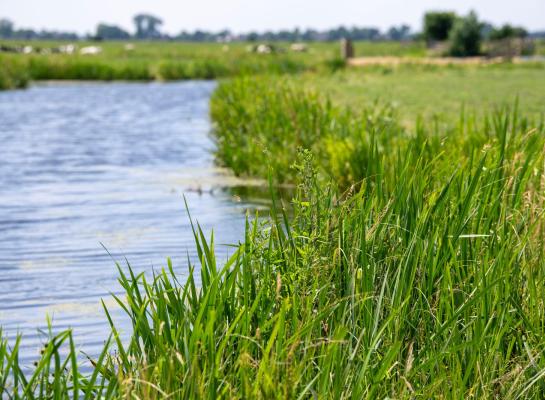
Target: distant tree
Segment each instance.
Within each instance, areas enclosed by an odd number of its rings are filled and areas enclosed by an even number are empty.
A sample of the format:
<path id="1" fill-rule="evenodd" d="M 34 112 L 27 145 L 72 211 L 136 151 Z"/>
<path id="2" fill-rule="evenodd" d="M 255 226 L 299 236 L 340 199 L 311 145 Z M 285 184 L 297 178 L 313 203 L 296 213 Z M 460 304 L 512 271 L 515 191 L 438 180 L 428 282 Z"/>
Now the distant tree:
<path id="1" fill-rule="evenodd" d="M 312 41 L 319 40 L 320 36 L 320 33 L 316 30 L 311 29 L 307 29 L 306 31 L 302 33 L 302 40 L 307 41 Z"/>
<path id="2" fill-rule="evenodd" d="M 449 51 L 450 55 L 457 57 L 475 56 L 480 54 L 482 24 L 478 20 L 476 13 L 472 11 L 465 17 L 457 18 L 451 31 L 449 37 L 451 43 Z"/>
<path id="3" fill-rule="evenodd" d="M 536 31 L 529 34 L 529 37 L 534 38 L 541 38 L 541 39 L 545 38 L 545 31 Z"/>
<path id="4" fill-rule="evenodd" d="M 51 33 L 49 32 L 44 32 L 46 31 L 38 32 L 37 32 L 31 29 L 16 29 L 18 30 L 14 31 L 12 37 L 18 39 L 28 40 L 35 39 L 50 39 L 49 34 Z"/>
<path id="5" fill-rule="evenodd" d="M 359 28 L 353 27 L 349 32 L 347 36 L 343 37 L 354 40 L 364 40 L 371 41 L 381 39 L 381 33 L 379 29 L 365 27 Z"/>
<path id="6" fill-rule="evenodd" d="M 102 23 L 97 26 L 96 33 L 96 37 L 106 40 L 121 40 L 130 38 L 132 36 L 128 32 L 117 26 Z"/>
<path id="7" fill-rule="evenodd" d="M 158 28 L 164 23 L 161 19 L 149 14 L 139 14 L 133 17 L 136 28 L 136 37 L 140 39 L 152 39 L 159 38 L 162 36 Z"/>
<path id="8" fill-rule="evenodd" d="M 491 39 L 490 38 L 490 36 L 495 29 L 495 28 L 491 23 L 487 22 L 482 22 L 481 25 L 481 37 L 485 40 Z"/>
<path id="9" fill-rule="evenodd" d="M 216 34 L 215 36 L 216 36 L 215 40 L 218 41 L 224 42 L 226 41 L 230 41 L 233 35 L 230 30 L 226 29 L 224 29 Z"/>
<path id="10" fill-rule="evenodd" d="M 490 40 L 498 40 L 516 38 L 524 38 L 528 36 L 528 32 L 524 28 L 520 27 L 516 27 L 506 24 L 499 28 L 495 28 L 490 32 L 489 37 Z"/>
<path id="11" fill-rule="evenodd" d="M 6 38 L 10 38 L 13 34 L 14 28 L 14 23 L 7 19 L 0 19 L 0 37 Z"/>
<path id="12" fill-rule="evenodd" d="M 410 34 L 411 28 L 407 25 L 402 25 L 399 27 L 392 26 L 386 33 L 386 38 L 390 40 L 398 41 L 402 40 L 406 40 L 410 38 Z"/>
<path id="13" fill-rule="evenodd" d="M 424 15 L 424 27 L 423 31 L 424 37 L 427 41 L 443 41 L 447 39 L 456 19 L 456 14 L 453 12 L 429 12 Z"/>
<path id="14" fill-rule="evenodd" d="M 247 40 L 251 42 L 255 42 L 256 41 L 260 38 L 258 33 L 256 32 L 250 32 L 247 36 Z"/>

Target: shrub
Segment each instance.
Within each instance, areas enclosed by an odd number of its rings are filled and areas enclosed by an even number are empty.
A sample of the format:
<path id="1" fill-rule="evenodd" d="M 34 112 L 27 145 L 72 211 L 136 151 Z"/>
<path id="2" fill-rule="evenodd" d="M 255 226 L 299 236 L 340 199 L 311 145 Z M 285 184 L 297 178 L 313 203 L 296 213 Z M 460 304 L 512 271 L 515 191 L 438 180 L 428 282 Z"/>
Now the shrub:
<path id="1" fill-rule="evenodd" d="M 450 47 L 449 51 L 450 55 L 457 57 L 475 56 L 480 54 L 481 48 L 481 25 L 478 20 L 477 16 L 473 11 L 467 16 L 456 20 L 452 29 L 449 35 L 450 43 Z"/>
<path id="2" fill-rule="evenodd" d="M 495 28 L 490 32 L 489 37 L 490 40 L 499 40 L 517 38 L 524 38 L 528 36 L 528 32 L 524 28 L 520 27 L 516 27 L 506 24 L 499 28 Z"/>
<path id="3" fill-rule="evenodd" d="M 423 31 L 424 37 L 428 42 L 433 41 L 443 41 L 447 39 L 456 19 L 456 14 L 452 12 L 429 12 L 424 15 L 424 26 Z"/>

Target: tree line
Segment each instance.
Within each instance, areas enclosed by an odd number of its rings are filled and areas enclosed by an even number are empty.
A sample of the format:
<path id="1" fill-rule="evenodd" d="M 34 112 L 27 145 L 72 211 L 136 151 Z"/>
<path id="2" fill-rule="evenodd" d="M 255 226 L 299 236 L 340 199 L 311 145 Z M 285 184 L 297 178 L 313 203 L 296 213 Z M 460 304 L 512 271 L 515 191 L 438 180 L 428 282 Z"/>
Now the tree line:
<path id="1" fill-rule="evenodd" d="M 341 26 L 330 30 L 300 29 L 259 32 L 254 31 L 240 34 L 236 34 L 227 29 L 215 32 L 202 30 L 197 30 L 190 32 L 185 30 L 176 35 L 171 35 L 161 32 L 162 19 L 150 14 L 138 14 L 132 19 L 136 30 L 132 33 L 116 25 L 104 23 L 98 23 L 95 33 L 79 36 L 75 33 L 51 31 L 34 31 L 30 29 L 15 29 L 14 23 L 6 19 L 0 19 L 0 37 L 15 39 L 66 39 L 75 40 L 79 39 L 110 40 L 140 39 L 149 40 L 172 40 L 200 42 L 249 41 L 332 41 L 344 38 L 355 40 L 411 40 L 414 35 L 408 25 L 394 26 L 385 31 L 372 27 L 347 27 Z"/>
<path id="2" fill-rule="evenodd" d="M 342 26 L 328 30 L 300 29 L 258 32 L 251 32 L 236 34 L 227 29 L 215 32 L 202 30 L 196 30 L 192 32 L 183 31 L 176 35 L 170 35 L 161 31 L 162 19 L 150 14 L 138 14 L 132 19 L 136 30 L 132 33 L 116 25 L 104 23 L 99 23 L 94 33 L 81 36 L 73 32 L 47 31 L 35 31 L 31 29 L 16 29 L 15 24 L 7 19 L 0 19 L 0 38 L 23 39 L 77 40 L 81 39 L 94 40 L 126 40 L 130 39 L 151 40 L 172 40 L 198 42 L 259 41 L 334 41 L 344 38 L 352 40 L 365 40 L 370 41 L 389 40 L 402 41 L 406 40 L 423 39 L 429 41 L 441 41 L 466 35 L 473 37 L 478 35 L 478 40 L 485 39 L 495 39 L 503 37 L 523 37 L 529 34 L 524 28 L 507 25 L 500 27 L 495 27 L 491 24 L 478 21 L 474 13 L 465 17 L 461 17 L 452 12 L 430 12 L 425 14 L 423 30 L 419 33 L 413 32 L 408 25 L 393 26 L 383 31 L 374 27 L 348 27 Z M 545 32 L 534 33 L 534 36 L 545 37 Z"/>
<path id="3" fill-rule="evenodd" d="M 438 42 L 449 42 L 448 53 L 453 56 L 476 56 L 481 54 L 481 45 L 483 40 L 492 41 L 498 41 L 512 39 L 523 39 L 531 35 L 525 28 L 514 26 L 507 24 L 497 27 L 485 21 L 480 21 L 476 13 L 472 11 L 467 16 L 460 16 L 453 12 L 429 12 L 424 15 L 422 38 L 426 40 L 429 45 Z M 539 37 L 542 35 L 538 33 L 533 37 Z"/>

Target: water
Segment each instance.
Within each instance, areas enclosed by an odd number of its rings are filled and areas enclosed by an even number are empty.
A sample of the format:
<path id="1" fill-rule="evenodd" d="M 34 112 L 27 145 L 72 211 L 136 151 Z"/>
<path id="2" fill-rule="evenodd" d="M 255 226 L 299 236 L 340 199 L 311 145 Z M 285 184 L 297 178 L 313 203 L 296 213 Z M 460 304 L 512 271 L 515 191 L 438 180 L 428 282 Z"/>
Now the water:
<path id="1" fill-rule="evenodd" d="M 166 256 L 170 256 L 180 277 L 188 274 L 187 257 L 195 257 L 193 239 L 182 197 L 185 193 L 192 214 L 208 232 L 213 226 L 216 243 L 237 243 L 243 236 L 246 203 L 234 200 L 230 192 L 217 187 L 237 183 L 226 172 L 213 167 L 214 142 L 209 135 L 208 101 L 215 85 L 211 81 L 165 84 L 63 84 L 36 86 L 24 91 L 0 92 L 0 325 L 10 340 L 18 333 L 23 333 L 22 360 L 28 364 L 37 357 L 41 344 L 47 339 L 37 331 L 46 327 L 46 314 L 51 316 L 56 331 L 72 327 L 79 347 L 91 354 L 98 353 L 109 331 L 99 303 L 100 297 L 113 306 L 109 292 L 119 292 L 116 267 L 101 243 L 122 263 L 125 256 L 135 269 L 148 271 L 165 265 Z M 232 247 L 217 245 L 218 257 L 223 259 L 233 252 Z M 118 311 L 116 319 L 126 333 L 129 326 Z"/>

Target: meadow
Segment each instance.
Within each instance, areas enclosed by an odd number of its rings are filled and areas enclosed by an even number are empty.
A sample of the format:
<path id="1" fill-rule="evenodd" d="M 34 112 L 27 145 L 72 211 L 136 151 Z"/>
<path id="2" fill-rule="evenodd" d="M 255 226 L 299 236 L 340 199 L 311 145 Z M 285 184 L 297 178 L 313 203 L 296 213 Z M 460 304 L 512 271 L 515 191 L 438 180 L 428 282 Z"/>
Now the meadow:
<path id="1" fill-rule="evenodd" d="M 0 53 L 0 89 L 5 89 L 25 87 L 30 81 L 43 80 L 139 80 L 144 81 L 151 80 L 214 79 L 234 76 L 264 74 L 292 74 L 304 71 L 318 71 L 335 69 L 343 64 L 338 59 L 340 53 L 338 43 L 311 43 L 305 52 L 291 52 L 289 43 L 274 43 L 278 51 L 274 54 L 258 54 L 248 51 L 248 47 L 257 44 L 245 43 L 191 43 L 169 42 L 75 42 L 78 49 L 90 46 L 97 46 L 101 48 L 101 53 L 93 55 L 67 54 L 46 54 L 36 53 L 36 49 L 49 50 L 68 44 L 63 42 L 31 41 L 9 41 L 3 40 L 0 44 L 9 47 L 33 46 L 34 53 L 28 54 Z M 357 53 L 369 55 L 395 55 L 418 56 L 425 55 L 425 46 L 419 42 L 390 42 L 372 43 L 360 42 L 355 45 Z"/>
<path id="2" fill-rule="evenodd" d="M 542 399 L 545 393 L 545 271 L 544 256 L 545 126 L 541 112 L 543 67 L 506 65 L 485 67 L 313 70 L 297 75 L 266 74 L 223 79 L 210 102 L 219 163 L 230 168 L 238 175 L 268 179 L 272 202 L 269 218 L 248 217 L 245 239 L 227 262 L 215 258 L 213 236 L 207 239 L 196 222 L 193 226 L 199 259 L 187 281 L 180 281 L 170 260 L 161 273 L 134 275 L 128 265 L 118 265 L 125 296 L 115 298 L 134 324 L 130 341 L 122 342 L 105 306 L 112 333 L 101 355 L 84 363 L 92 372 L 85 373 L 70 331 L 51 336 L 31 372 L 18 363 L 18 344 L 0 343 L 0 395 L 16 398 L 236 398 L 288 399 L 463 398 Z M 277 197 L 276 186 L 291 185 L 296 194 L 288 199 Z"/>
<path id="3" fill-rule="evenodd" d="M 364 67 L 347 69 L 332 75 L 316 74 L 307 74 L 292 80 L 296 82 L 302 82 L 304 87 L 314 91 L 319 91 L 337 104 L 354 109 L 363 108 L 371 108 L 377 105 L 392 107 L 400 120 L 408 124 L 415 123 L 418 117 L 445 122 L 450 122 L 458 118 L 463 108 L 466 114 L 480 119 L 496 108 L 513 103 L 518 99 L 519 106 L 526 116 L 541 117 L 545 111 L 543 107 L 545 100 L 545 63 L 536 63 L 518 64 L 504 63 L 504 64 L 480 66 L 433 66 L 411 65 Z"/>

